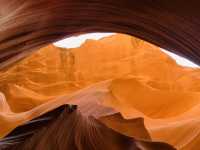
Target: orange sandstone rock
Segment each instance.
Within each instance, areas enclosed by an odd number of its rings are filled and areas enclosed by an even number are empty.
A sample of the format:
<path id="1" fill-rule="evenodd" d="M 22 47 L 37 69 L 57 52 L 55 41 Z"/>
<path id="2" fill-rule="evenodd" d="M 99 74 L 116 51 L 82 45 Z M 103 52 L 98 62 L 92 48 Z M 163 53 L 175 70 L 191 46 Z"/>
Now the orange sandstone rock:
<path id="1" fill-rule="evenodd" d="M 193 150 L 200 145 L 199 137 L 200 135 L 199 118 L 200 110 L 200 88 L 198 84 L 200 81 L 200 70 L 180 66 L 171 58 L 162 52 L 160 48 L 143 41 L 127 35 L 118 34 L 113 36 L 101 39 L 100 41 L 88 40 L 79 48 L 68 49 L 58 48 L 52 45 L 42 49 L 18 63 L 17 63 L 7 70 L 1 73 L 0 86 L 1 95 L 0 108 L 0 137 L 4 136 L 17 126 L 37 117 L 64 104 L 76 104 L 82 114 L 88 116 L 93 115 L 112 129 L 128 136 L 145 137 L 151 137 L 153 141 L 160 141 L 168 143 L 181 150 Z M 139 130 L 137 124 L 131 127 L 128 121 L 139 118 L 144 118 L 144 128 L 140 128 L 142 135 L 133 135 L 134 131 Z M 112 115 L 119 111 L 123 117 Z"/>

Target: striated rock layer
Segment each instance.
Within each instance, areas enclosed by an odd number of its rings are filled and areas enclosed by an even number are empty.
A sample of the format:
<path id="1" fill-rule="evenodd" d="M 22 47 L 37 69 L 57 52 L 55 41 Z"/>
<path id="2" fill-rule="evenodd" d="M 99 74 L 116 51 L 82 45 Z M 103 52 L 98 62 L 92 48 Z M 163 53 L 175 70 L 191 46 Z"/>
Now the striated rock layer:
<path id="1" fill-rule="evenodd" d="M 194 150 L 198 148 L 200 144 L 199 135 L 200 137 L 199 117 L 200 111 L 200 89 L 198 85 L 200 70 L 186 67 L 179 66 L 174 60 L 161 51 L 158 47 L 131 36 L 118 34 L 97 41 L 93 40 L 88 40 L 79 48 L 68 49 L 58 48 L 51 45 L 40 50 L 24 60 L 1 72 L 0 85 L 1 96 L 0 107 L 0 136 L 4 137 L 15 128 L 29 121 L 36 118 L 65 104 L 72 104 L 78 106 L 78 111 L 85 119 L 92 115 L 94 119 L 90 125 L 99 126 L 98 132 L 102 132 L 101 127 L 114 133 L 129 137 L 144 143 L 141 145 L 161 144 L 168 149 L 176 148 L 179 150 Z M 43 133 L 45 137 L 48 133 L 44 128 Z M 38 136 L 37 134 L 30 137 L 34 139 Z M 51 129 L 51 123 L 47 126 Z M 172 147 L 163 143 L 169 143 Z M 63 121 L 60 126 L 65 125 Z M 78 115 L 78 119 L 82 118 Z M 160 149 L 153 147 L 153 149 Z"/>
<path id="2" fill-rule="evenodd" d="M 200 36 L 199 32 L 200 32 L 199 26 L 200 22 L 199 17 L 200 11 L 199 7 L 200 1 L 196 0 L 174 0 L 172 1 L 166 0 L 105 0 L 38 0 L 0 0 L 0 49 L 0 68 L 3 68 L 24 57 L 38 48 L 66 37 L 83 33 L 96 32 L 116 32 L 129 34 L 143 39 L 170 51 L 183 55 L 199 64 L 200 64 L 200 55 L 199 50 L 200 46 L 199 42 Z"/>
<path id="3" fill-rule="evenodd" d="M 82 116 L 80 112 L 74 106 L 64 105 L 52 111 L 33 120 L 22 126 L 20 126 L 14 130 L 0 142 L 0 148 L 6 150 L 41 150 L 45 149 L 48 150 L 54 149 L 59 150 L 67 149 L 74 150 L 80 150 L 84 149 L 91 150 L 120 150 L 124 149 L 131 150 L 150 150 L 154 149 L 159 150 L 175 150 L 172 146 L 163 143 L 150 141 L 149 137 L 139 137 L 141 138 L 145 138 L 145 140 L 137 140 L 134 138 L 126 136 L 109 128 L 100 122 L 92 116 Z M 144 126 L 141 120 L 140 121 L 136 120 L 129 121 L 129 124 L 133 126 L 138 125 Z M 124 126 L 128 126 L 122 122 L 117 122 Z M 148 135 L 147 131 L 144 135 Z M 137 137 L 137 133 L 133 135 Z M 138 128 L 143 129 L 142 126 Z"/>
<path id="4" fill-rule="evenodd" d="M 109 42 L 118 43 L 117 47 L 108 47 L 104 39 L 97 43 L 102 46 L 89 46 L 98 51 L 94 53 L 88 48 L 83 48 L 72 50 L 72 54 L 62 53 L 60 57 L 55 53 L 49 56 L 53 58 L 57 57 L 68 61 L 61 61 L 61 64 L 53 62 L 52 66 L 58 65 L 59 69 L 54 72 L 54 69 L 46 67 L 46 62 L 42 61 L 47 59 L 44 54 L 39 54 L 40 61 L 35 56 L 36 61 L 25 62 L 21 67 L 14 63 L 36 50 L 48 44 L 69 36 L 84 33 L 100 31 L 101 32 L 117 32 L 130 34 L 148 41 L 168 50 L 182 55 L 200 64 L 199 41 L 200 37 L 199 30 L 199 26 L 200 2 L 196 0 L 175 0 L 171 1 L 167 0 L 158 1 L 146 0 L 92 0 L 36 0 L 0 0 L 0 68 L 2 69 L 1 78 L 0 122 L 0 135 L 3 137 L 16 127 L 66 103 L 76 104 L 83 115 L 87 116 L 92 114 L 98 118 L 102 116 L 108 116 L 120 112 L 124 119 L 144 118 L 144 124 L 153 140 L 157 140 L 169 143 L 178 149 L 185 150 L 191 150 L 198 149 L 199 145 L 199 90 L 198 81 L 199 69 L 183 68 L 179 66 L 167 56 L 159 52 L 158 48 L 147 44 L 134 44 L 130 38 L 126 44 L 120 45 L 120 43 L 124 43 L 123 38 L 117 39 L 111 38 Z M 120 120 L 111 117 L 104 123 L 115 126 Z M 131 136 L 129 132 L 117 126 L 116 131 Z M 29 65 L 36 69 L 32 71 L 26 69 Z M 89 50 L 89 52 L 84 54 L 80 49 Z M 15 65 L 11 68 L 6 68 L 8 71 L 3 70 L 10 65 Z M 123 45 L 131 45 L 130 48 Z M 55 51 L 56 47 L 50 47 Z M 111 52 L 110 49 L 116 49 Z M 65 68 L 70 71 L 68 73 Z"/>

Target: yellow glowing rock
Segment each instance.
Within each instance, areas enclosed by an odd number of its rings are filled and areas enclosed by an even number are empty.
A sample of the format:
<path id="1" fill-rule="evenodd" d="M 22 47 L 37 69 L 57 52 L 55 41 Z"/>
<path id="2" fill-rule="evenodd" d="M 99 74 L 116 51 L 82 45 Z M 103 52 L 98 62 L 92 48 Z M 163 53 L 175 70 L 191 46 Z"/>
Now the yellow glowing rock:
<path id="1" fill-rule="evenodd" d="M 199 125 L 200 119 L 200 69 L 194 69 L 180 66 L 171 58 L 165 54 L 157 47 L 141 40 L 127 35 L 118 34 L 113 36 L 101 39 L 100 41 L 88 40 L 79 48 L 68 49 L 58 48 L 52 45 L 44 48 L 22 61 L 14 65 L 6 71 L 1 72 L 0 85 L 1 96 L 0 103 L 0 137 L 4 136 L 14 128 L 19 125 L 59 106 L 66 103 L 75 104 L 79 105 L 81 112 L 86 115 L 95 114 L 98 116 L 98 108 L 104 107 L 110 107 L 121 113 L 124 119 L 144 118 L 144 122 L 147 130 L 153 140 L 163 141 L 173 145 L 177 148 L 183 150 L 193 150 L 200 145 L 200 129 Z M 117 118 L 103 118 L 104 122 L 112 128 L 125 134 L 132 135 L 133 131 L 137 129 L 138 125 L 129 130 L 123 127 L 123 120 L 120 124 L 116 124 Z M 106 114 L 110 112 L 104 112 L 102 108 L 99 112 Z"/>

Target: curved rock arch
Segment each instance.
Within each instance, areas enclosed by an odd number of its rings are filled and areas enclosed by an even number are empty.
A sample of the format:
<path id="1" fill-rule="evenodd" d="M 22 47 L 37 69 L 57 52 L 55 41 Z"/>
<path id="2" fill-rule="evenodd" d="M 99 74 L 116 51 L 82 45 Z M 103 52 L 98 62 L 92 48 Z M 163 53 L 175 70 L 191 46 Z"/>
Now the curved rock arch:
<path id="1" fill-rule="evenodd" d="M 24 57 L 32 51 L 48 44 L 67 37 L 83 33 L 96 32 L 116 32 L 129 34 L 140 38 L 173 52 L 186 57 L 200 65 L 200 54 L 199 50 L 200 46 L 200 30 L 199 26 L 200 22 L 199 16 L 200 10 L 198 7 L 200 4 L 199 0 L 174 0 L 172 1 L 166 0 L 88 0 L 18 0 L 0 0 L 0 55 L 1 69 L 15 61 Z"/>

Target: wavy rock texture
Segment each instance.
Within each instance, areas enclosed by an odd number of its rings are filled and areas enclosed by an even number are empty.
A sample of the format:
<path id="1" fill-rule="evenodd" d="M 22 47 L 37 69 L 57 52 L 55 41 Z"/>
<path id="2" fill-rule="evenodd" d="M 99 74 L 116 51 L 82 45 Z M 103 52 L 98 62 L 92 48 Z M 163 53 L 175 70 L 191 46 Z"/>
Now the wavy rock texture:
<path id="1" fill-rule="evenodd" d="M 174 149 L 163 143 L 150 142 L 153 141 L 158 141 L 167 143 L 181 150 L 197 150 L 200 144 L 199 138 L 200 134 L 199 119 L 200 95 L 198 86 L 200 70 L 180 66 L 171 58 L 162 52 L 158 47 L 128 35 L 117 34 L 97 41 L 93 40 L 88 40 L 79 48 L 68 49 L 58 48 L 52 45 L 42 49 L 6 70 L 1 72 L 0 90 L 2 91 L 1 97 L 0 122 L 0 136 L 4 137 L 15 128 L 56 108 L 64 104 L 71 104 L 78 105 L 78 110 L 84 118 L 92 115 L 96 120 L 94 124 L 102 124 L 104 129 L 115 133 L 113 134 L 121 134 L 140 141 L 139 145 L 150 146 L 155 144 L 160 144 L 168 149 Z M 152 149 L 159 149 L 159 145 L 157 145 Z M 44 137 L 49 132 L 44 132 Z"/>
<path id="2" fill-rule="evenodd" d="M 154 149 L 161 150 L 176 150 L 168 144 L 158 142 L 154 142 L 150 141 L 149 137 L 143 136 L 139 137 L 147 140 L 137 140 L 114 131 L 103 124 L 96 119 L 91 116 L 86 117 L 81 115 L 81 113 L 77 110 L 75 106 L 70 106 L 64 105 L 52 111 L 33 120 L 22 126 L 20 126 L 14 130 L 0 142 L 1 149 L 8 150 L 42 150 L 44 149 L 49 150 L 53 149 L 60 150 L 66 149 L 79 150 L 85 149 L 90 150 L 104 150 L 102 149 L 115 150 L 127 149 L 134 150 L 150 150 Z M 140 131 L 144 129 L 142 120 L 136 120 L 138 119 L 129 121 L 129 125 L 135 126 L 135 125 L 139 127 Z M 118 122 L 121 124 L 123 124 L 124 128 L 128 125 Z M 109 118 L 109 116 L 106 118 L 112 122 Z M 134 133 L 134 136 L 137 137 L 137 134 Z M 111 116 L 111 118 L 115 118 L 115 116 Z M 147 131 L 144 135 L 148 135 Z"/>
<path id="3" fill-rule="evenodd" d="M 167 0 L 116 0 L 118 1 L 110 0 L 36 0 L 1 0 L 0 3 L 0 54 L 0 68 L 3 68 L 24 57 L 38 48 L 66 37 L 82 33 L 95 32 L 111 32 L 126 33 L 143 39 L 170 51 L 183 55 L 197 63 L 200 64 L 200 55 L 199 50 L 200 46 L 199 42 L 200 36 L 198 33 L 200 32 L 199 25 L 200 24 L 199 17 L 200 12 L 199 8 L 200 2 L 197 0 L 175 0 L 171 1 Z"/>
<path id="4" fill-rule="evenodd" d="M 56 75 L 49 69 L 45 69 L 45 62 L 41 61 L 43 68 L 40 63 L 34 72 L 28 71 L 30 74 L 26 76 L 20 73 L 18 77 L 15 76 L 15 67 L 5 72 L 3 71 L 1 77 L 1 86 L 2 91 L 0 105 L 0 133 L 2 137 L 19 125 L 35 118 L 66 103 L 78 104 L 82 114 L 87 116 L 92 113 L 98 118 L 103 115 L 110 115 L 119 111 L 125 119 L 131 119 L 139 117 L 144 118 L 146 128 L 153 140 L 160 140 L 171 144 L 180 149 L 190 150 L 198 149 L 199 145 L 199 93 L 198 80 L 199 69 L 182 68 L 169 58 L 163 54 L 159 53 L 158 48 L 147 46 L 143 47 L 134 44 L 134 46 L 105 47 L 110 49 L 115 48 L 110 54 L 106 54 L 107 50 L 99 53 L 102 58 L 96 60 L 91 57 L 85 57 L 83 52 L 74 52 L 73 57 L 67 56 L 70 73 L 64 73 L 59 69 L 60 74 Z M 105 1 L 101 0 L 36 0 L 0 0 L 0 68 L 2 69 L 16 62 L 41 47 L 65 37 L 82 33 L 101 31 L 117 32 L 130 34 L 148 41 L 173 52 L 183 55 L 197 63 L 200 64 L 199 41 L 200 37 L 199 33 L 199 8 L 200 2 L 196 0 L 176 0 L 172 1 L 166 0 L 159 1 L 145 0 L 109 0 Z M 133 49 L 138 49 L 142 53 L 136 53 Z M 112 125 L 112 123 L 106 121 L 107 125 Z M 116 49 L 122 52 L 116 54 Z M 91 56 L 98 56 L 91 52 Z M 20 81 L 15 80 L 13 77 L 20 79 Z M 151 56 L 147 60 L 145 56 Z M 26 70 L 26 68 L 22 68 L 22 72 Z M 39 77 L 45 77 L 41 81 Z M 119 42 L 117 43 L 123 43 L 120 38 Z M 98 52 L 98 47 L 94 47 Z M 114 57 L 109 57 L 113 53 Z M 131 134 L 123 130 L 124 133 Z M 42 81 L 49 80 L 46 83 Z M 51 90 L 47 88 L 51 86 Z M 120 131 L 117 127 L 116 131 Z"/>

